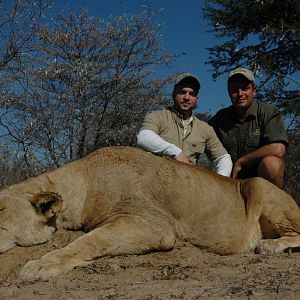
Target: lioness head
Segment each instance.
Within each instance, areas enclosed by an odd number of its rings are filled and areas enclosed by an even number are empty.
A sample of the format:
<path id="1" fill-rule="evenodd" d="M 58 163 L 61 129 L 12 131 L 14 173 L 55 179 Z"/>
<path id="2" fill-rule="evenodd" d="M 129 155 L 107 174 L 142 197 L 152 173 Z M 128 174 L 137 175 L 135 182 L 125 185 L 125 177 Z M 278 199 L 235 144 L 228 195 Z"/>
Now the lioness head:
<path id="1" fill-rule="evenodd" d="M 29 246 L 43 243 L 49 240 L 55 230 L 55 223 L 56 213 L 62 208 L 62 201 L 59 195 L 52 193 L 41 193 L 34 195 L 18 194 L 5 190 L 0 193 L 0 254 L 12 248 L 17 245 L 24 246 Z"/>

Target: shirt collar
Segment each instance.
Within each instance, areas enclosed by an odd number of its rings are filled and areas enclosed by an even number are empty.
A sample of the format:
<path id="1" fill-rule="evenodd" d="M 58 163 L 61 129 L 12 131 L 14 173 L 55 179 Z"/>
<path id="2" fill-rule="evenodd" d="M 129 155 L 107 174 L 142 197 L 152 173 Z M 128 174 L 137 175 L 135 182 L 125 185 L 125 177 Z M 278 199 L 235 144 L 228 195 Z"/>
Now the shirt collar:
<path id="1" fill-rule="evenodd" d="M 253 116 L 256 117 L 258 109 L 258 105 L 256 101 L 254 100 L 249 109 L 249 111 L 247 117 L 249 116 Z"/>
<path id="2" fill-rule="evenodd" d="M 249 109 L 249 111 L 247 115 L 245 120 L 253 118 L 256 118 L 258 109 L 258 106 L 257 101 L 254 100 Z M 229 110 L 229 115 L 231 119 L 237 120 L 239 119 L 237 114 L 233 105 L 232 105 L 228 108 Z"/>
<path id="3" fill-rule="evenodd" d="M 182 119 L 183 120 L 181 112 L 176 109 L 177 108 L 173 106 L 168 108 L 172 113 L 176 121 L 176 122 L 181 123 L 182 123 Z M 187 123 L 191 123 L 193 121 L 194 117 L 193 113 L 192 115 L 189 122 Z"/>

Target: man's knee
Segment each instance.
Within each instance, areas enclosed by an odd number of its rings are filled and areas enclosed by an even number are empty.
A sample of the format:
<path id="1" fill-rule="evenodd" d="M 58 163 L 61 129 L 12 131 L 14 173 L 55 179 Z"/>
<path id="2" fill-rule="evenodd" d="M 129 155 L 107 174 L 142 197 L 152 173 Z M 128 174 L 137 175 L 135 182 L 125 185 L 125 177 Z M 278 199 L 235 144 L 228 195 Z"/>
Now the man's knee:
<path id="1" fill-rule="evenodd" d="M 259 173 L 261 171 L 273 174 L 278 174 L 284 171 L 284 163 L 282 159 L 274 156 L 266 156 L 268 157 L 264 157 L 260 162 L 258 169 Z"/>
<path id="2" fill-rule="evenodd" d="M 270 181 L 275 184 L 281 188 L 283 187 L 285 171 L 285 168 L 284 163 L 282 159 L 274 156 L 268 156 L 264 158 L 263 158 L 260 163 L 258 169 L 258 176 L 262 177 Z"/>

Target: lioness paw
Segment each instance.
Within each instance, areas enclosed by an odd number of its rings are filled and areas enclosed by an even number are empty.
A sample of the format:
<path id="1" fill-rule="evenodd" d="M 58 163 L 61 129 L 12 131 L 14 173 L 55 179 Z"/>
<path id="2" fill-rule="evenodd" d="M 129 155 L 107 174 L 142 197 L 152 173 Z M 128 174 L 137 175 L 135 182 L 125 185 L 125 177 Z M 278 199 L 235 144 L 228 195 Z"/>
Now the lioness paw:
<path id="1" fill-rule="evenodd" d="M 256 253 L 263 254 L 272 254 L 277 253 L 282 251 L 281 247 L 278 247 L 278 245 L 275 241 L 270 239 L 265 239 L 267 240 L 261 240 L 257 246 L 255 250 Z"/>
<path id="2" fill-rule="evenodd" d="M 71 269 L 73 268 L 71 267 L 69 268 L 65 265 L 60 264 L 51 262 L 44 262 L 41 260 L 34 260 L 26 263 L 21 270 L 19 275 L 19 279 L 22 281 L 32 281 L 40 279 L 47 279 L 51 277 L 57 276 L 61 274 L 65 273 Z"/>
<path id="3" fill-rule="evenodd" d="M 38 263 L 38 261 L 29 261 L 23 266 L 19 274 L 19 279 L 22 281 L 32 281 L 38 279 L 40 279 L 39 278 L 38 274 L 41 267 Z"/>

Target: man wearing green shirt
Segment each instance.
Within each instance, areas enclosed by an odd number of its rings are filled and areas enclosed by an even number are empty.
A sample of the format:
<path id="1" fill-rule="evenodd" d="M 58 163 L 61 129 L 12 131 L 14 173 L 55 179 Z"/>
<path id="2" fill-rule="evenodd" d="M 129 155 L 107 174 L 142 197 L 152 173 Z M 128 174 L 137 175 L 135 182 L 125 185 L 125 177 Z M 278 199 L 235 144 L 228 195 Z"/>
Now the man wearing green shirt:
<path id="1" fill-rule="evenodd" d="M 229 73 L 228 84 L 228 92 L 231 99 L 232 105 L 219 111 L 209 122 L 214 128 L 220 140 L 231 156 L 234 166 L 232 172 L 232 178 L 249 178 L 257 176 L 265 178 L 282 189 L 284 183 L 285 169 L 282 158 L 285 153 L 288 142 L 287 134 L 284 125 L 280 111 L 276 107 L 254 100 L 256 93 L 255 79 L 251 71 L 244 68 L 238 68 Z"/>

